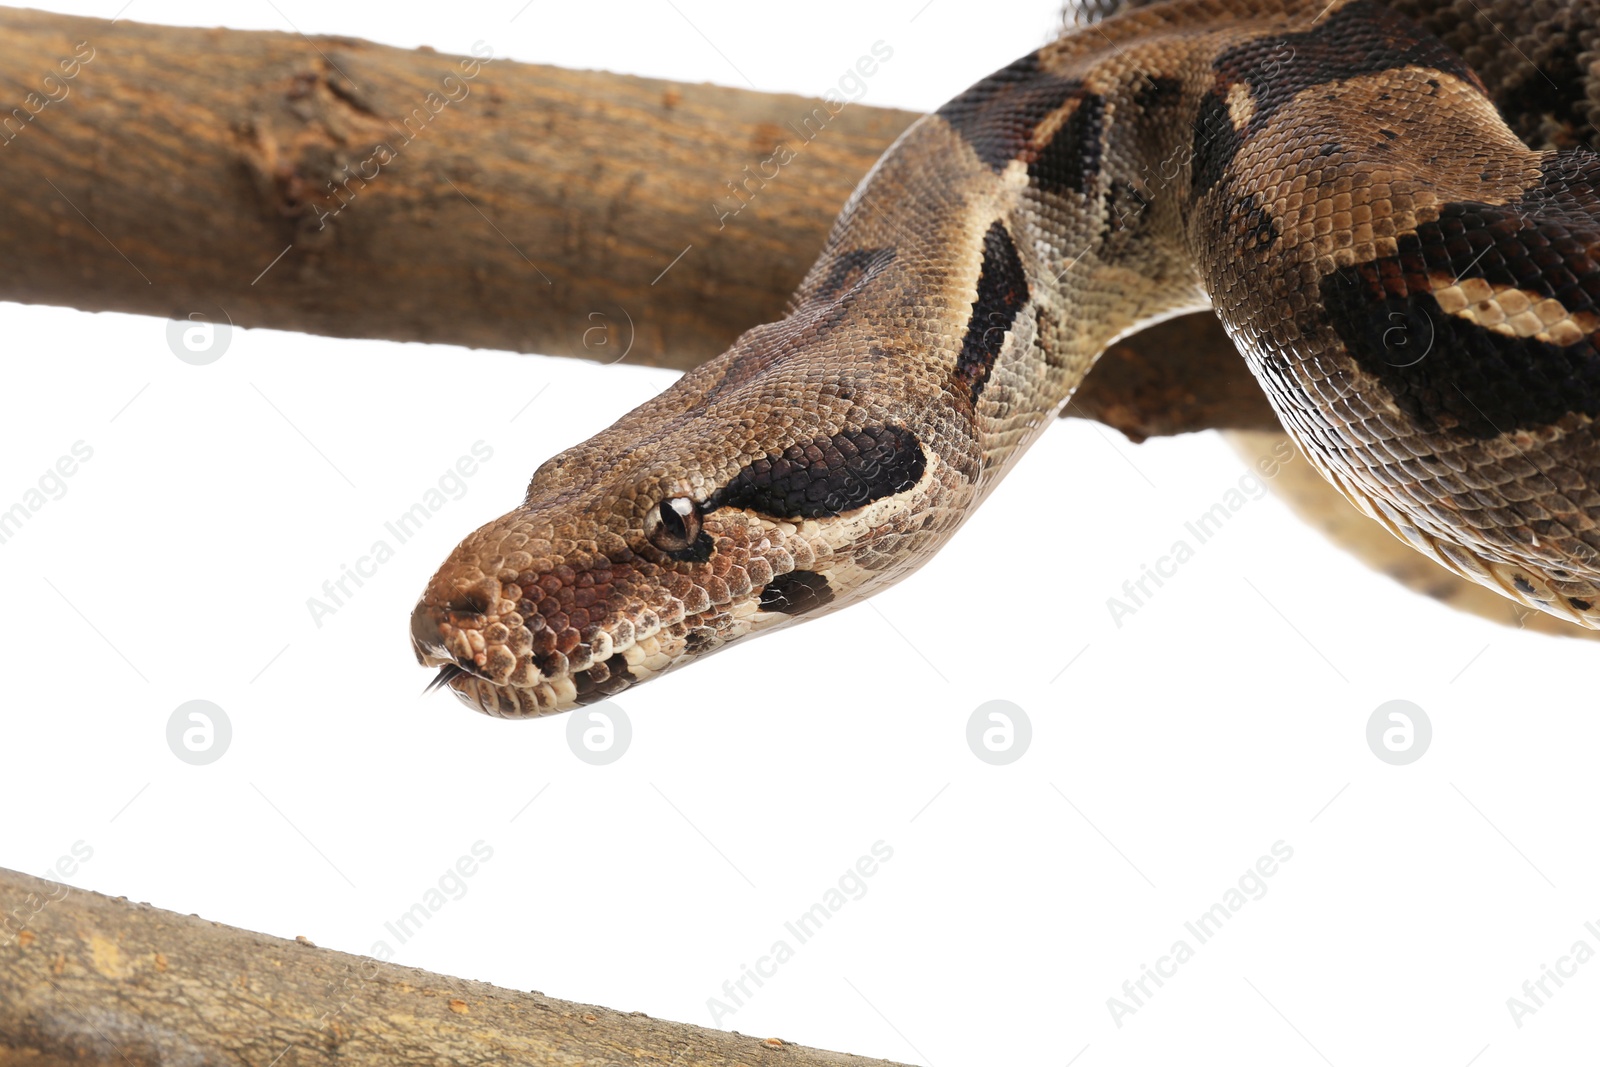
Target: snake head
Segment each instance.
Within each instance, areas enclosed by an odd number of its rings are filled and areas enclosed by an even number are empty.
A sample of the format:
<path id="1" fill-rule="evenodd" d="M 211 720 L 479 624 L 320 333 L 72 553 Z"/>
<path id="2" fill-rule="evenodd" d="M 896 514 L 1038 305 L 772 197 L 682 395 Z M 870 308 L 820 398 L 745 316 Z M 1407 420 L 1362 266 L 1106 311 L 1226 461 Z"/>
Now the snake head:
<path id="1" fill-rule="evenodd" d="M 450 688 L 469 706 L 498 717 L 519 718 L 550 714 L 604 699 L 755 630 L 828 604 L 827 580 L 810 569 L 819 562 L 815 539 L 797 526 L 765 523 L 746 514 L 712 514 L 685 489 L 652 503 L 640 494 L 631 508 L 616 508 L 603 517 L 580 506 L 524 506 L 475 532 L 460 545 L 430 583 L 412 615 L 412 642 L 420 664 L 442 668 L 434 686 Z M 596 517 L 590 529 L 563 520 L 562 515 Z"/>
<path id="2" fill-rule="evenodd" d="M 878 589 L 913 569 L 907 561 L 954 525 L 957 510 L 935 506 L 948 489 L 950 471 L 911 428 L 884 419 L 858 388 L 793 381 L 778 368 L 759 373 L 732 353 L 698 369 L 600 435 L 551 459 L 537 470 L 522 505 L 466 537 L 434 576 L 412 614 L 411 637 L 419 663 L 442 669 L 435 683 L 486 714 L 511 718 L 541 716 L 596 702 L 753 634 L 827 611 Z M 785 403 L 785 390 L 803 386 L 808 402 Z"/>

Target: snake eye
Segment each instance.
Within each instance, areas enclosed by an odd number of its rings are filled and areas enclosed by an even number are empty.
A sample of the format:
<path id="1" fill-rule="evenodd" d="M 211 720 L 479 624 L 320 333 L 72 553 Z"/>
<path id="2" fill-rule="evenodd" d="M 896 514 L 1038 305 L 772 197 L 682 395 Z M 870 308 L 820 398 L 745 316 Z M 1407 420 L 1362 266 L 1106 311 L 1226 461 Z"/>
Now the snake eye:
<path id="1" fill-rule="evenodd" d="M 693 501 L 687 498 L 680 497 L 662 500 L 647 523 L 647 537 L 656 548 L 668 553 L 681 553 L 693 547 L 700 535 L 701 527 L 700 514 Z"/>

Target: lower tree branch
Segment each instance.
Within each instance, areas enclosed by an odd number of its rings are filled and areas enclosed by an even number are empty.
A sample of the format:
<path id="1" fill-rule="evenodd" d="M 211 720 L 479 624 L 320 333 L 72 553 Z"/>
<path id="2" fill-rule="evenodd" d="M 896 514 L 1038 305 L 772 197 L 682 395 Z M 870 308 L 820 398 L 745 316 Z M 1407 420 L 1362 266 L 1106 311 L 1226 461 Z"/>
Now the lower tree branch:
<path id="1" fill-rule="evenodd" d="M 819 1051 L 774 1039 L 765 1040 L 489 986 L 223 926 L 0 869 L 0 1067 L 27 1067 L 275 1064 L 279 1067 L 376 1067 L 380 1065 L 651 1065 L 685 1067 L 895 1067 L 887 1061 Z"/>

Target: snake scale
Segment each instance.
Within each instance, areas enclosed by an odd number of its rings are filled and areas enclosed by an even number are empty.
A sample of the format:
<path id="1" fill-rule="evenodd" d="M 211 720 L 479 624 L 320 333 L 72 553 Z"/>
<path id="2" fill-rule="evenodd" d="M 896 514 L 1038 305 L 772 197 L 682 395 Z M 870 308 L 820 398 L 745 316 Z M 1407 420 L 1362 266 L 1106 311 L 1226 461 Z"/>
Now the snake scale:
<path id="1" fill-rule="evenodd" d="M 1531 58 L 1475 0 L 1089 0 L 1075 27 L 963 92 L 904 132 L 854 192 L 782 320 L 748 330 L 728 349 L 597 435 L 540 465 L 520 506 L 465 538 L 430 582 L 411 619 L 417 658 L 468 705 L 498 717 L 535 717 L 603 699 L 738 640 L 859 601 L 909 574 L 936 552 L 1064 406 L 1108 344 L 1170 316 L 1213 308 L 1287 430 L 1323 476 L 1363 512 L 1422 554 L 1506 597 L 1592 629 L 1600 626 L 1600 157 L 1581 145 L 1597 105 L 1586 74 L 1597 14 L 1586 0 L 1529 0 L 1514 34 L 1538 25 L 1538 54 Z"/>

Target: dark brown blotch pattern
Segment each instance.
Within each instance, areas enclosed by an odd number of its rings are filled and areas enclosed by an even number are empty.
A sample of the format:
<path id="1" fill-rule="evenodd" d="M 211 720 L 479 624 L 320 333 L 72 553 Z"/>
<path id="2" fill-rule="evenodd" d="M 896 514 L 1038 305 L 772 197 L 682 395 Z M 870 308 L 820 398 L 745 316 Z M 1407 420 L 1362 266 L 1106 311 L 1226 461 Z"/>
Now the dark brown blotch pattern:
<path id="1" fill-rule="evenodd" d="M 1390 391 L 1398 405 L 1425 431 L 1445 430 L 1479 439 L 1550 426 L 1568 415 L 1600 416 L 1600 357 L 1592 332 L 1564 345 L 1534 336 L 1511 336 L 1442 309 L 1433 292 L 1442 281 L 1474 279 L 1558 302 L 1567 312 L 1595 319 L 1600 311 L 1600 226 L 1591 216 L 1542 189 L 1519 204 L 1500 206 L 1471 203 L 1446 204 L 1437 218 L 1400 237 L 1398 254 L 1327 275 L 1321 286 L 1324 314 L 1356 362 Z"/>
<path id="2" fill-rule="evenodd" d="M 998 173 L 1015 159 L 1025 158 L 1040 123 L 1083 91 L 1080 82 L 1055 76 L 1042 68 L 1038 53 L 1029 53 L 977 83 L 939 108 L 936 113 L 963 137 L 981 161 Z"/>
<path id="3" fill-rule="evenodd" d="M 954 371 L 956 385 L 976 404 L 989 378 L 1007 335 L 1030 295 L 1026 273 L 1014 243 L 1003 222 L 995 220 L 986 232 L 975 300 Z"/>
<path id="4" fill-rule="evenodd" d="M 767 517 L 783 519 L 819 518 L 843 513 L 910 488 L 922 477 L 927 461 L 920 442 L 910 431 L 894 426 L 869 426 L 799 443 L 754 461 L 743 469 L 707 502 L 707 511 L 723 507 L 745 508 Z"/>
<path id="5" fill-rule="evenodd" d="M 796 616 L 814 611 L 832 602 L 834 593 L 827 578 L 820 573 L 809 571 L 795 571 L 777 578 L 764 589 L 759 597 L 761 610 Z"/>
<path id="6" fill-rule="evenodd" d="M 1091 192 L 1099 175 L 1105 153 L 1106 102 L 1101 95 L 1085 92 L 1076 102 L 1052 137 L 1034 156 L 1028 167 L 1029 180 L 1040 190 L 1058 195 L 1069 192 L 1086 195 Z"/>

